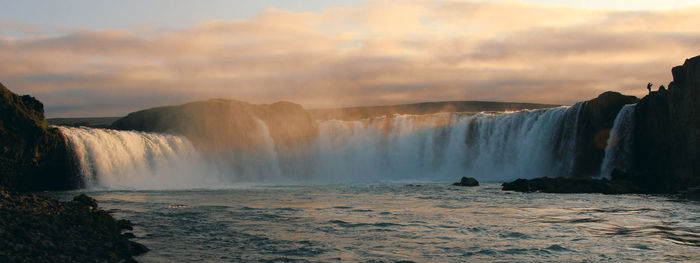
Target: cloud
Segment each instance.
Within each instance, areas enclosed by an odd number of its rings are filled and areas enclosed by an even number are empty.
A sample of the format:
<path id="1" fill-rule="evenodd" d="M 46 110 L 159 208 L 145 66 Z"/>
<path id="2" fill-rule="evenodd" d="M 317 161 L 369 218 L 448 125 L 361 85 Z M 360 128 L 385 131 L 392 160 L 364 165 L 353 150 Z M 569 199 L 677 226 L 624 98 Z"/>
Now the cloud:
<path id="1" fill-rule="evenodd" d="M 216 97 L 237 99 L 260 103 L 286 100 L 300 103 L 308 108 L 401 103 L 444 100 L 483 100 L 516 101 L 568 104 L 591 98 L 606 90 L 616 90 L 639 96 L 643 95 L 647 81 L 665 85 L 671 78 L 669 68 L 700 52 L 700 7 L 655 11 L 620 11 L 581 9 L 514 2 L 444 1 L 375 1 L 360 5 L 333 8 L 314 13 L 267 10 L 248 20 L 223 21 L 217 20 L 204 21 L 184 30 L 164 31 L 146 30 L 67 30 L 60 34 L 33 36 L 0 35 L 0 81 L 17 92 L 36 96 L 46 104 L 48 116 L 119 116 L 138 109 Z M 22 26 L 1 20 L 0 25 Z M 32 26 L 25 31 L 42 32 Z"/>

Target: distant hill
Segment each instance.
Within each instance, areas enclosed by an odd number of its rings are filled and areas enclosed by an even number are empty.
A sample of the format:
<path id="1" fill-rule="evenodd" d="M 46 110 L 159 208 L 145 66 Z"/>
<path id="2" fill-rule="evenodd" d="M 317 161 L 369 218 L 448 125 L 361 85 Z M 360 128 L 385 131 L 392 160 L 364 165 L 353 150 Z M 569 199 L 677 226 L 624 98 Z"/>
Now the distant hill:
<path id="1" fill-rule="evenodd" d="M 557 107 L 562 105 L 546 104 L 503 102 L 473 101 L 446 101 L 444 102 L 430 102 L 381 106 L 374 106 L 352 107 L 329 109 L 315 109 L 307 110 L 314 119 L 321 120 L 335 119 L 342 120 L 356 120 L 394 114 L 413 114 L 417 115 L 450 112 L 472 112 L 495 111 L 514 111 L 528 109 L 536 109 Z"/>
<path id="2" fill-rule="evenodd" d="M 550 104 L 504 102 L 475 101 L 446 101 L 442 102 L 430 102 L 407 104 L 376 106 L 366 106 L 324 109 L 307 109 L 312 118 L 318 120 L 327 120 L 331 119 L 346 120 L 357 120 L 395 114 L 412 114 L 417 115 L 450 112 L 466 112 L 515 111 L 527 109 L 537 109 L 557 107 L 562 105 Z M 51 118 L 47 119 L 48 123 L 52 125 L 56 125 L 78 127 L 83 126 L 97 128 L 108 128 L 114 123 L 122 117 L 82 117 L 78 118 Z"/>
<path id="3" fill-rule="evenodd" d="M 69 126 L 74 127 L 78 127 L 83 126 L 97 128 L 107 128 L 111 126 L 115 121 L 122 117 L 84 117 L 82 118 L 51 118 L 47 119 L 48 123 L 52 125 Z"/>

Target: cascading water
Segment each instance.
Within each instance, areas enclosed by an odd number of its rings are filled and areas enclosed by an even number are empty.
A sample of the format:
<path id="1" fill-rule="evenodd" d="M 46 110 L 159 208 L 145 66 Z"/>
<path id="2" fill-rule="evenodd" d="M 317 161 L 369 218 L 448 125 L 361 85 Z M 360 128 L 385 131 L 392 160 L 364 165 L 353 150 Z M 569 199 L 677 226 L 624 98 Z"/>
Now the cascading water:
<path id="1" fill-rule="evenodd" d="M 480 180 L 497 181 L 546 176 L 565 176 L 570 174 L 573 161 L 577 124 L 583 102 L 570 107 L 503 113 L 481 113 L 477 114 L 451 113 L 424 115 L 399 115 L 355 121 L 319 121 L 319 133 L 306 147 L 303 157 L 294 159 L 304 164 L 295 166 L 280 165 L 281 156 L 264 121 L 255 119 L 260 141 L 254 145 L 261 149 L 220 153 L 199 153 L 185 137 L 149 133 L 83 128 L 60 127 L 77 155 L 82 173 L 88 187 L 127 188 L 187 188 L 221 186 L 260 182 L 350 182 L 413 180 L 450 181 L 463 176 L 472 176 Z M 296 168 L 304 171 L 287 171 Z"/>
<path id="2" fill-rule="evenodd" d="M 495 181 L 546 176 L 564 176 L 570 173 L 573 162 L 576 125 L 582 103 L 569 108 L 563 107 L 553 109 L 494 114 L 483 113 L 472 115 L 459 113 L 424 115 L 406 115 L 351 122 L 333 120 L 321 122 L 317 163 L 321 176 L 338 180 L 404 180 L 408 179 L 433 180 L 453 180 L 462 176 L 471 176 L 481 180 Z"/>
<path id="3" fill-rule="evenodd" d="M 631 159 L 634 129 L 635 104 L 627 104 L 621 109 L 616 117 L 608 139 L 604 158 L 601 167 L 601 177 L 611 179 L 613 170 L 617 169 L 624 172 L 629 172 L 632 166 Z"/>
<path id="4" fill-rule="evenodd" d="M 167 188 L 186 188 L 215 184 L 218 180 L 211 168 L 205 165 L 200 155 L 186 138 L 176 136 L 151 133 L 85 128 L 58 127 L 67 139 L 77 158 L 80 173 L 86 186 L 90 188 L 97 188 L 104 187 L 122 189 L 146 188 L 150 189 Z"/>

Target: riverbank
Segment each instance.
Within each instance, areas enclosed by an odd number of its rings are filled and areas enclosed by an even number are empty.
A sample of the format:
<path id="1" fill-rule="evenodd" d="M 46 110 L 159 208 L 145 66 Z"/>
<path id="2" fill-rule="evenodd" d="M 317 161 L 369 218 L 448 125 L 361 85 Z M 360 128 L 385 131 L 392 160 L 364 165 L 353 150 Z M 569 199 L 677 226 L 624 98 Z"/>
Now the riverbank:
<path id="1" fill-rule="evenodd" d="M 144 253 L 149 250 L 144 246 L 129 240 L 134 234 L 122 231 L 133 229 L 129 220 L 117 220 L 106 211 L 99 209 L 95 200 L 85 195 L 75 196 L 72 202 L 63 202 L 50 198 L 30 193 L 22 193 L 0 190 L 0 257 L 9 262 L 135 262 L 132 256 Z"/>

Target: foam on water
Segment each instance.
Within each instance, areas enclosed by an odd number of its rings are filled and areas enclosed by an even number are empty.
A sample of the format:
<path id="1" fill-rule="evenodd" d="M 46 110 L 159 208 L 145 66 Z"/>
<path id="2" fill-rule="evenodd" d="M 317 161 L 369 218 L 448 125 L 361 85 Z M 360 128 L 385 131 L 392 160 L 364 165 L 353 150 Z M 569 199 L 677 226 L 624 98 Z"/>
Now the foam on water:
<path id="1" fill-rule="evenodd" d="M 105 187 L 113 189 L 132 188 L 188 188 L 229 186 L 247 183 L 313 183 L 391 181 L 449 181 L 464 175 L 487 181 L 497 181 L 546 176 L 568 176 L 573 165 L 578 119 L 583 102 L 570 107 L 503 113 L 480 113 L 476 114 L 454 113 L 423 115 L 399 115 L 355 121 L 320 120 L 318 136 L 305 146 L 310 148 L 290 154 L 305 154 L 296 158 L 281 156 L 265 122 L 255 119 L 259 141 L 254 148 L 227 152 L 200 153 L 185 137 L 151 133 L 100 129 L 60 127 L 76 154 L 84 181 L 88 187 Z M 290 159 L 303 165 L 281 165 L 279 161 Z"/>
<path id="2" fill-rule="evenodd" d="M 219 181 L 216 170 L 206 165 L 201 156 L 187 139 L 177 136 L 152 133 L 85 128 L 59 127 L 62 133 L 68 140 L 77 158 L 78 166 L 85 185 L 89 188 L 97 188 L 104 187 L 120 189 L 148 189 L 187 188 L 214 185 Z"/>

